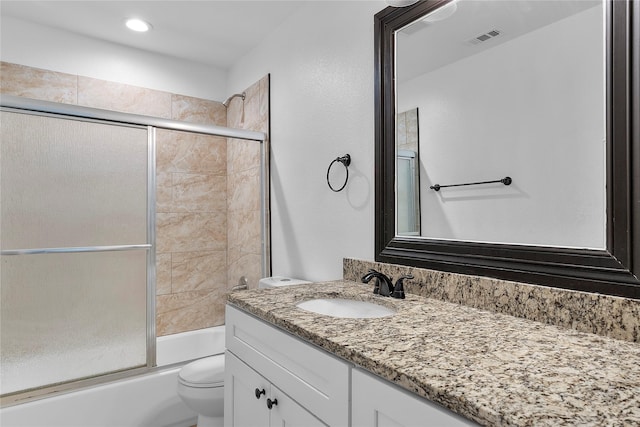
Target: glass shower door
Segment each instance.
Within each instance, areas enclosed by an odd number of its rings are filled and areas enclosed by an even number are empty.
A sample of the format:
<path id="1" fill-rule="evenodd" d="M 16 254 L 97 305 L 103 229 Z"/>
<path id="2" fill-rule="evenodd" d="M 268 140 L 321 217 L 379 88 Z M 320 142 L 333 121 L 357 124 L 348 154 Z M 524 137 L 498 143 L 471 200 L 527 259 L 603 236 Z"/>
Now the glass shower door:
<path id="1" fill-rule="evenodd" d="M 146 127 L 119 125 L 103 122 L 1 111 L 0 168 L 0 362 L 2 379 L 0 391 L 3 395 L 148 365 L 147 348 L 148 335 L 147 294 L 153 244 L 149 225 L 151 208 L 148 200 L 153 142 Z"/>
<path id="2" fill-rule="evenodd" d="M 420 235 L 420 221 L 419 188 L 418 175 L 416 171 L 416 152 L 409 150 L 398 150 L 397 157 L 397 186 L 396 190 L 397 198 L 396 214 L 397 216 L 397 235 Z"/>

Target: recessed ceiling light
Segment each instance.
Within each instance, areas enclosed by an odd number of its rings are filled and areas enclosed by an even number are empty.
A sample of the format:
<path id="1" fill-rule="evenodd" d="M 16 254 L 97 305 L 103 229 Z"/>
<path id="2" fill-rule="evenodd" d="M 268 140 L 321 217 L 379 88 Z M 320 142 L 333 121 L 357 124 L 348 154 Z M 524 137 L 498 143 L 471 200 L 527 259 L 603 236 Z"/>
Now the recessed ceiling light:
<path id="1" fill-rule="evenodd" d="M 149 31 L 152 27 L 150 24 L 140 19 L 134 18 L 126 20 L 126 26 L 130 29 L 137 32 L 144 32 Z"/>

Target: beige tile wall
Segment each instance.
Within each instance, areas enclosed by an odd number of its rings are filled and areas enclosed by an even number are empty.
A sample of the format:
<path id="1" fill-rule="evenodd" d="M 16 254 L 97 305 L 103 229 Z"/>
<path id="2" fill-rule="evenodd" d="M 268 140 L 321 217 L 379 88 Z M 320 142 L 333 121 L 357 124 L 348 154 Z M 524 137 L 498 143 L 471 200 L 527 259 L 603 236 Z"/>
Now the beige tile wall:
<path id="1" fill-rule="evenodd" d="M 260 170 L 260 144 L 254 141 L 230 139 L 227 150 L 228 236 L 228 275 L 230 287 L 238 284 L 240 277 L 246 276 L 250 288 L 256 288 L 261 274 L 262 247 L 261 242 Z M 269 76 L 265 76 L 246 90 L 244 102 L 241 97 L 233 98 L 227 112 L 228 126 L 231 127 L 269 133 Z M 267 140 L 264 147 L 268 154 L 269 141 Z"/>
<path id="2" fill-rule="evenodd" d="M 163 130 L 157 130 L 157 235 L 157 336 L 224 324 L 224 293 L 243 275 L 249 279 L 251 288 L 255 286 L 260 276 L 261 255 L 260 230 L 259 143 Z M 228 111 L 220 102 L 212 101 L 101 80 L 0 62 L 0 93 L 184 121 L 233 127 L 268 132 L 268 76 L 250 87 L 243 105 L 241 98 L 234 99 Z"/>
<path id="3" fill-rule="evenodd" d="M 159 273 L 157 280 L 157 335 L 163 335 L 206 327 L 224 323 L 224 294 L 226 290 L 227 222 L 226 204 L 227 200 L 227 180 L 226 175 L 227 143 L 225 138 L 157 129 L 156 135 L 157 203 L 156 243 Z"/>
<path id="4" fill-rule="evenodd" d="M 71 104 L 77 104 L 77 76 L 68 74 L 33 68 L 11 63 L 0 62 L 0 93 L 47 101 Z"/>

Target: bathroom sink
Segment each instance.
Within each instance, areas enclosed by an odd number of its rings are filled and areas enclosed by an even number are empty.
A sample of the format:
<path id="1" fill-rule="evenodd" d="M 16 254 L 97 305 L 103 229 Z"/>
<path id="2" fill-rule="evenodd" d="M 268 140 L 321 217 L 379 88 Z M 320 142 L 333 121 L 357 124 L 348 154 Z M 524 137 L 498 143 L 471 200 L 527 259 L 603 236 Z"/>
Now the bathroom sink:
<path id="1" fill-rule="evenodd" d="M 319 314 L 333 317 L 346 318 L 374 318 L 390 316 L 395 314 L 395 310 L 384 306 L 369 302 L 348 299 L 330 298 L 321 298 L 301 302 L 295 305 L 298 308 Z"/>

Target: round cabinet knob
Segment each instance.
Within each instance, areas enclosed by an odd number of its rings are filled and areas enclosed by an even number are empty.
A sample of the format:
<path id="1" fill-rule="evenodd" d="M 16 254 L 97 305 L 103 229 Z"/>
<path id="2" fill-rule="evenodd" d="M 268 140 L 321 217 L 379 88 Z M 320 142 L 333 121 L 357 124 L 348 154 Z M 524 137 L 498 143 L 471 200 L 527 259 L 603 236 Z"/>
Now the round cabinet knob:
<path id="1" fill-rule="evenodd" d="M 277 399 L 270 400 L 272 399 L 268 398 L 267 401 L 267 405 L 268 409 L 272 410 L 272 407 L 277 405 Z"/>
<path id="2" fill-rule="evenodd" d="M 260 399 L 260 396 L 265 394 L 266 393 L 264 389 L 260 390 L 261 389 L 257 388 L 255 390 L 255 397 L 258 399 Z"/>

